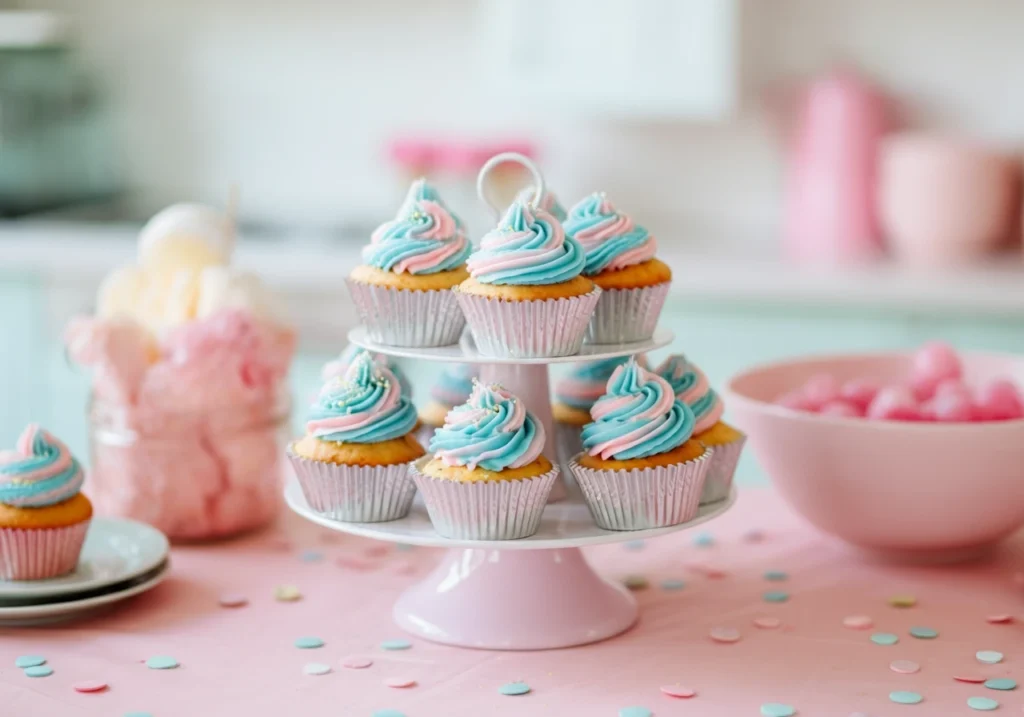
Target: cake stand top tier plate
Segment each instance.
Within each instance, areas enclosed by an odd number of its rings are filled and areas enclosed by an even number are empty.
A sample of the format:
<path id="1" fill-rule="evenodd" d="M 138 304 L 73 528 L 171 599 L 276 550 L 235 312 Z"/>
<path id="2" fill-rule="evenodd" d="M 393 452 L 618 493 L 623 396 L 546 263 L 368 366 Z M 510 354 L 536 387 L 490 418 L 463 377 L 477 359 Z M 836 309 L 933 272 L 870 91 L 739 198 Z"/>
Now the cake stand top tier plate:
<path id="1" fill-rule="evenodd" d="M 541 550 L 575 548 L 602 544 L 654 538 L 696 526 L 722 514 L 731 507 L 735 500 L 735 490 L 724 500 L 701 507 L 697 517 L 685 523 L 667 527 L 636 531 L 610 531 L 601 529 L 595 524 L 583 499 L 577 494 L 563 501 L 550 504 L 545 508 L 539 529 L 533 536 L 518 540 L 496 541 L 462 540 L 443 538 L 432 528 L 426 508 L 418 498 L 406 518 L 382 523 L 345 523 L 334 520 L 313 511 L 303 495 L 297 480 L 291 479 L 285 490 L 285 498 L 290 508 L 308 520 L 334 530 L 378 540 L 430 547 L 495 549 L 500 550 Z"/>
<path id="2" fill-rule="evenodd" d="M 543 365 L 598 360 L 647 352 L 669 345 L 674 339 L 673 331 L 659 327 L 650 340 L 632 343 L 612 344 L 584 344 L 579 353 L 570 356 L 529 358 L 495 357 L 484 355 L 479 352 L 469 331 L 464 332 L 459 343 L 443 347 L 427 348 L 400 347 L 379 343 L 371 340 L 363 326 L 349 330 L 348 337 L 349 342 L 367 350 L 396 357 L 455 363 L 533 365 Z"/>

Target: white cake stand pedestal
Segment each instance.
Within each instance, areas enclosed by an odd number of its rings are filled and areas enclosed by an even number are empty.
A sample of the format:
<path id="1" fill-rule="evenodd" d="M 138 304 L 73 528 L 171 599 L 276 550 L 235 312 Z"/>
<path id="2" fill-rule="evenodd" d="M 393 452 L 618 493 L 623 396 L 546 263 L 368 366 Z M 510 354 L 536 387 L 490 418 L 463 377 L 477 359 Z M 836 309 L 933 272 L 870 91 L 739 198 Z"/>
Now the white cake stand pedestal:
<path id="1" fill-rule="evenodd" d="M 429 576 L 406 591 L 394 605 L 394 619 L 401 628 L 426 640 L 464 647 L 499 650 L 539 650 L 574 646 L 605 640 L 630 628 L 639 616 L 635 600 L 622 585 L 602 578 L 589 566 L 580 549 L 585 546 L 654 538 L 689 528 L 720 515 L 733 505 L 734 497 L 701 508 L 698 516 L 688 523 L 663 528 L 627 532 L 605 531 L 596 526 L 582 497 L 575 492 L 546 507 L 537 534 L 517 541 L 476 541 L 447 539 L 436 534 L 418 497 L 408 517 L 384 523 L 341 523 L 312 511 L 295 480 L 291 480 L 284 494 L 289 507 L 305 518 L 333 530 L 384 541 L 449 549 L 441 562 Z M 584 346 L 579 354 L 569 357 L 534 359 L 497 359 L 480 355 L 467 334 L 459 345 L 429 349 L 394 348 L 370 341 L 362 327 L 349 332 L 349 341 L 374 352 L 406 358 L 457 363 L 480 363 L 483 380 L 500 383 L 522 399 L 544 425 L 549 437 L 547 456 L 554 458 L 548 364 L 594 360 L 645 352 L 669 344 L 674 336 L 661 328 L 650 341 L 631 344 Z"/>

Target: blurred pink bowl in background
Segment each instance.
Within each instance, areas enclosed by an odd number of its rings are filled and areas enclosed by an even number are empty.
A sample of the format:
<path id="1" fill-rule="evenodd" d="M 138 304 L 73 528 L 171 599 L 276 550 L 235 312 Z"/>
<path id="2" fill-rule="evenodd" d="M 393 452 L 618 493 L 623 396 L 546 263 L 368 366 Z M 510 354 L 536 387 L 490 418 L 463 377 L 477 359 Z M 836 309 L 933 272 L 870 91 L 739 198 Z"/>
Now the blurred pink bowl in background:
<path id="1" fill-rule="evenodd" d="M 916 556 L 954 559 L 976 553 L 1015 532 L 1024 522 L 1024 420 L 984 423 L 943 424 L 869 420 L 825 416 L 793 410 L 772 403 L 779 395 L 797 389 L 812 376 L 827 372 L 841 381 L 870 376 L 885 382 L 901 382 L 910 372 L 911 354 L 844 355 L 799 359 L 759 366 L 733 377 L 727 387 L 730 421 L 747 433 L 749 444 L 761 467 L 791 506 L 819 529 L 861 547 L 882 551 L 893 557 Z M 1024 358 L 989 353 L 963 353 L 965 379 L 972 384 L 1004 377 L 1024 384 Z"/>

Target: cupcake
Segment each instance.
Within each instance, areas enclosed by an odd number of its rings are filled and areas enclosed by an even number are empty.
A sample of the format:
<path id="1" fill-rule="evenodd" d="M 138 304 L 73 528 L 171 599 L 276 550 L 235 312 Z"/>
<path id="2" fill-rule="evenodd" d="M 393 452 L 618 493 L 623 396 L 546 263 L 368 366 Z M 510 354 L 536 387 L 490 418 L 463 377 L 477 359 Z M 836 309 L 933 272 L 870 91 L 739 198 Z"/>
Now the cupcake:
<path id="1" fill-rule="evenodd" d="M 465 403 L 469 398 L 472 392 L 474 379 L 479 376 L 479 368 L 471 364 L 453 364 L 446 366 L 431 389 L 429 402 L 419 410 L 419 417 L 422 428 L 420 438 L 428 443 L 437 427 L 443 426 L 447 415 L 455 406 Z"/>
<path id="2" fill-rule="evenodd" d="M 370 244 L 363 249 L 364 264 L 355 268 L 347 280 L 350 293 L 369 335 L 374 341 L 395 346 L 430 347 L 457 343 L 465 322 L 451 289 L 468 277 L 465 262 L 470 253 L 470 247 L 460 223 L 423 178 L 414 182 L 396 218 L 383 224 L 373 232 Z"/>
<path id="3" fill-rule="evenodd" d="M 635 224 L 631 218 L 615 209 L 603 193 L 595 193 L 582 200 L 570 209 L 565 225 L 567 235 L 577 240 L 585 250 L 584 275 L 591 278 L 603 291 L 587 332 L 587 341 L 594 344 L 625 343 L 646 341 L 653 335 L 670 286 L 671 270 L 666 264 L 654 258 L 657 247 L 655 238 L 644 228 Z"/>
<path id="4" fill-rule="evenodd" d="M 545 211 L 553 216 L 560 222 L 565 222 L 567 215 L 566 210 L 559 202 L 554 193 L 545 188 L 540 198 L 538 206 Z M 516 199 L 528 204 L 532 202 L 536 191 L 535 187 L 531 185 L 524 188 L 516 194 Z"/>
<path id="5" fill-rule="evenodd" d="M 408 475 L 408 464 L 426 453 L 413 435 L 417 419 L 416 412 L 391 371 L 364 353 L 357 356 L 343 378 L 335 378 L 326 383 L 310 410 L 306 427 L 307 435 L 289 446 L 288 455 L 309 505 L 319 513 L 343 522 L 378 522 L 399 519 L 408 513 L 416 489 Z"/>
<path id="6" fill-rule="evenodd" d="M 336 377 L 343 377 L 356 358 L 363 354 L 368 354 L 376 363 L 385 367 L 393 374 L 400 384 L 403 394 L 408 397 L 412 397 L 412 387 L 411 383 L 396 361 L 387 356 L 370 352 L 354 344 L 349 344 L 337 359 L 325 363 L 321 370 L 321 381 L 325 383 Z"/>
<path id="7" fill-rule="evenodd" d="M 443 537 L 474 540 L 510 540 L 528 537 L 537 531 L 545 505 L 559 472 L 541 453 L 545 440 L 543 425 L 525 409 L 523 402 L 499 386 L 476 382 L 469 400 L 449 412 L 444 425 L 436 431 L 429 447 L 434 455 L 416 462 L 412 476 L 423 495 L 434 529 Z"/>
<path id="8" fill-rule="evenodd" d="M 592 422 L 585 425 L 581 434 L 585 452 L 570 460 L 570 468 L 579 484 L 596 523 L 602 528 L 610 530 L 638 530 L 670 526 L 688 521 L 696 516 L 706 474 L 713 451 L 691 437 L 696 422 L 693 412 L 675 397 L 666 381 L 631 360 L 615 370 L 608 382 L 606 392 L 591 408 Z"/>
<path id="9" fill-rule="evenodd" d="M 656 369 L 656 373 L 669 383 L 678 399 L 687 404 L 695 414 L 694 437 L 706 446 L 714 450 L 710 463 L 701 504 L 705 504 L 724 499 L 729 495 L 740 455 L 746 439 L 744 434 L 721 420 L 724 409 L 723 403 L 718 395 L 710 386 L 704 373 L 680 354 L 670 356 Z"/>
<path id="10" fill-rule="evenodd" d="M 0 580 L 36 580 L 56 577 L 73 571 L 77 564 L 93 512 L 91 503 L 80 491 L 84 478 L 84 473 L 79 463 L 64 444 L 37 425 L 29 425 L 23 432 L 14 451 L 0 451 Z"/>
<path id="11" fill-rule="evenodd" d="M 584 265 L 583 251 L 578 243 L 566 237 L 560 222 L 547 212 L 516 200 L 497 227 L 483 237 L 480 249 L 473 253 L 467 263 L 471 277 L 460 284 L 455 291 L 480 353 L 492 356 L 509 356 L 518 358 L 566 356 L 578 352 L 600 291 L 592 281 L 580 275 Z"/>

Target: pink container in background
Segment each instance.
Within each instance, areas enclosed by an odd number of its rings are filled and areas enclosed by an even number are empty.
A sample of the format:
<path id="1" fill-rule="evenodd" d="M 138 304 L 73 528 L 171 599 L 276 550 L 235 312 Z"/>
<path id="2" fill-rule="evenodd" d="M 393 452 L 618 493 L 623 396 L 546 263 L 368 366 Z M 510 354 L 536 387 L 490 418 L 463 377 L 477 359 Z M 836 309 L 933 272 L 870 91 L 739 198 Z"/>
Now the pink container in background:
<path id="1" fill-rule="evenodd" d="M 883 143 L 879 189 L 879 207 L 884 229 L 893 251 L 900 257 L 918 264 L 947 265 L 976 259 L 995 250 L 1010 237 L 1019 199 L 1017 177 L 1019 166 L 1014 159 L 982 145 L 959 139 L 921 133 L 903 133 L 887 138 Z"/>

